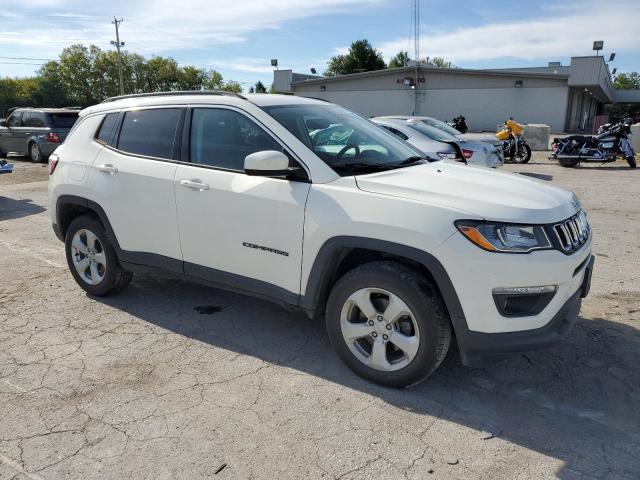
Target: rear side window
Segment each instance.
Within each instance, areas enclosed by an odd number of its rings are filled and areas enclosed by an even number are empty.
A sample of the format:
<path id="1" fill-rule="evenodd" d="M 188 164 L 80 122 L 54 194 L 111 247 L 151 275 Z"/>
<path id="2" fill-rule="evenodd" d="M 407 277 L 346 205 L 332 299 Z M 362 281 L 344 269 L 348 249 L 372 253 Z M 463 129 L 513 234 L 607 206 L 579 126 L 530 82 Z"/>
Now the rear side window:
<path id="1" fill-rule="evenodd" d="M 244 160 L 247 155 L 260 151 L 269 150 L 282 151 L 282 147 L 268 134 L 261 127 L 245 116 L 235 111 L 219 108 L 195 108 L 192 113 L 190 147 L 190 158 L 193 163 L 212 166 L 231 170 L 244 171 Z"/>
<path id="2" fill-rule="evenodd" d="M 149 109 L 126 112 L 120 132 L 118 143 L 118 149 L 131 153 L 160 158 L 171 159 L 178 120 L 180 115 L 180 109 L 173 108 L 165 109 Z"/>
<path id="3" fill-rule="evenodd" d="M 119 113 L 109 113 L 104 118 L 98 131 L 96 136 L 96 140 L 101 143 L 113 146 L 115 142 L 113 140 L 113 132 L 118 120 Z"/>
<path id="4" fill-rule="evenodd" d="M 23 112 L 22 124 L 23 126 L 32 127 L 36 127 L 38 128 L 45 127 L 44 114 L 40 112 Z"/>
<path id="5" fill-rule="evenodd" d="M 78 113 L 74 112 L 70 112 L 68 113 L 55 113 L 49 114 L 50 119 L 52 128 L 72 128 L 78 117 Z"/>

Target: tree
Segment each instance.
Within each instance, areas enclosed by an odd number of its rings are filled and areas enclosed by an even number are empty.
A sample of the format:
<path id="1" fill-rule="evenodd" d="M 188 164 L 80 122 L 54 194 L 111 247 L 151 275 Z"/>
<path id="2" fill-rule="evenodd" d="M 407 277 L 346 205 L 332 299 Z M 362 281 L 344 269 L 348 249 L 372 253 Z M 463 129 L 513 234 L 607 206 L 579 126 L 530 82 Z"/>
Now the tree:
<path id="1" fill-rule="evenodd" d="M 614 81 L 614 88 L 619 89 L 630 89 L 635 90 L 640 89 L 640 72 L 631 72 L 629 73 L 621 73 L 617 75 Z"/>
<path id="2" fill-rule="evenodd" d="M 366 71 L 379 70 L 387 67 L 380 51 L 374 49 L 368 40 L 363 39 L 355 41 L 351 45 L 347 54 L 332 57 L 328 63 L 328 67 L 324 74 L 328 76 L 342 75 Z"/>
<path id="3" fill-rule="evenodd" d="M 450 62 L 449 62 L 442 57 L 434 57 L 428 61 L 428 63 L 438 68 L 449 68 L 450 66 Z"/>
<path id="4" fill-rule="evenodd" d="M 409 53 L 405 51 L 401 51 L 395 55 L 390 61 L 387 68 L 395 68 L 407 66 L 410 60 L 408 54 Z"/>
<path id="5" fill-rule="evenodd" d="M 267 93 L 266 87 L 264 85 L 261 81 L 257 81 L 255 84 L 255 93 Z"/>

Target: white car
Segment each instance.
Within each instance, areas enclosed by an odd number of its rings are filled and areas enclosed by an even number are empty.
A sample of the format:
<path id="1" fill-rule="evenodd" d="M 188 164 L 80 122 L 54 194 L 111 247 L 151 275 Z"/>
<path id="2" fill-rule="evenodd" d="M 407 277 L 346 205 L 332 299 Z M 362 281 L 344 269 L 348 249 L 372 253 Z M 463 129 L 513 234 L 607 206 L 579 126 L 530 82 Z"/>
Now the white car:
<path id="1" fill-rule="evenodd" d="M 561 340 L 570 330 L 589 287 L 593 262 L 591 232 L 578 200 L 571 192 L 524 177 L 456 163 L 426 161 L 420 152 L 358 115 L 330 103 L 293 96 L 228 94 L 217 92 L 177 92 L 113 98 L 82 111 L 73 131 L 50 158 L 50 208 L 54 231 L 65 244 L 68 266 L 78 285 L 91 295 L 115 294 L 130 282 L 133 272 L 163 271 L 275 301 L 306 311 L 311 316 L 324 316 L 329 337 L 341 358 L 358 374 L 375 382 L 396 387 L 414 384 L 434 372 L 455 340 L 465 364 L 474 364 L 488 355 L 548 346 Z"/>
<path id="2" fill-rule="evenodd" d="M 483 141 L 464 139 L 462 134 L 443 122 L 427 117 L 373 117 L 373 121 L 419 149 L 429 155 L 437 154 L 440 158 L 459 159 L 463 156 L 467 163 L 478 166 L 493 168 L 500 168 L 504 163 L 501 144 L 496 144 Z"/>

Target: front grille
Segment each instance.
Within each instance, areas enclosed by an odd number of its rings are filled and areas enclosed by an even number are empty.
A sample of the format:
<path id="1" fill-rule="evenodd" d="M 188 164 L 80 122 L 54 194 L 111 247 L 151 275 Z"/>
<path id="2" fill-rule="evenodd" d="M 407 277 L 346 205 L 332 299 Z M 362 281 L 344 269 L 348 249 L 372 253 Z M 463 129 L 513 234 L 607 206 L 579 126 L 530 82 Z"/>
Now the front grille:
<path id="1" fill-rule="evenodd" d="M 582 245 L 586 243 L 589 237 L 590 229 L 585 213 L 581 210 L 579 213 L 560 223 L 554 225 L 553 230 L 561 248 L 566 253 L 572 253 L 580 249 Z"/>

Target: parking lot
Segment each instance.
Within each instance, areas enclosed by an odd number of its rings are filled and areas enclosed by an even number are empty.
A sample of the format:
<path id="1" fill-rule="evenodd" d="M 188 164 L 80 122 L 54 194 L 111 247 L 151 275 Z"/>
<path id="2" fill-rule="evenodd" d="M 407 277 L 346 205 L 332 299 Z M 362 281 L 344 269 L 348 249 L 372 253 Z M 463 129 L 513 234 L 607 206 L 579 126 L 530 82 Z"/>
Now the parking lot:
<path id="1" fill-rule="evenodd" d="M 333 353 L 321 322 L 272 304 L 173 278 L 138 276 L 120 296 L 90 299 L 76 284 L 67 270 L 63 247 L 51 230 L 47 201 L 47 167 L 14 157 L 15 173 L 0 176 L 0 479 L 278 479 L 282 478 L 471 479 L 557 478 L 562 479 L 640 479 L 640 188 L 640 173 L 623 162 L 565 169 L 547 160 L 545 152 L 536 152 L 528 165 L 506 165 L 504 169 L 569 188 L 581 199 L 594 231 L 595 271 L 590 295 L 583 303 L 580 321 L 562 346 L 501 358 L 482 368 L 464 368 L 454 350 L 431 378 L 411 389 L 393 390 L 373 385 L 355 376 Z"/>

